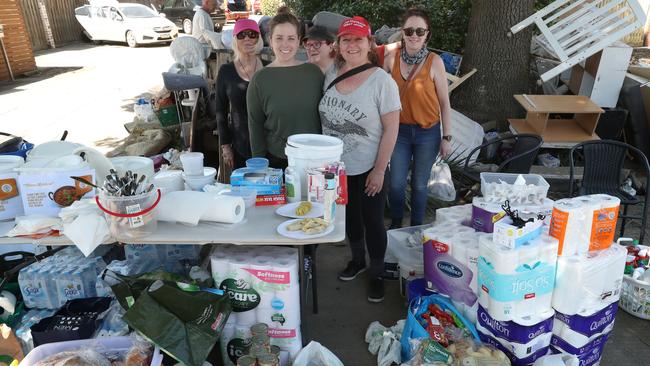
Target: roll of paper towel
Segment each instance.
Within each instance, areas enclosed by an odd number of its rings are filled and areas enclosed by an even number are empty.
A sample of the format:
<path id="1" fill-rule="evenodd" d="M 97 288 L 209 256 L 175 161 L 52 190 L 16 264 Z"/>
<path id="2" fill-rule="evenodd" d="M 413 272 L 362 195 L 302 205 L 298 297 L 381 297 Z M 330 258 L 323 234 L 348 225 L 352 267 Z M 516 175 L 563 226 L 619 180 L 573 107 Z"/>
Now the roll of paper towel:
<path id="1" fill-rule="evenodd" d="M 553 333 L 557 336 L 565 340 L 575 347 L 581 347 L 588 343 L 602 333 L 609 333 L 613 327 L 618 307 L 618 303 L 613 303 L 594 313 L 586 316 L 576 315 L 568 315 L 556 312 L 554 319 L 553 329 Z"/>
<path id="2" fill-rule="evenodd" d="M 584 202 L 588 202 L 592 204 L 594 209 L 589 225 L 590 231 L 590 251 L 603 250 L 607 249 L 613 244 L 620 204 L 619 198 L 604 194 L 596 194 L 579 197 Z"/>
<path id="3" fill-rule="evenodd" d="M 243 220 L 245 213 L 245 207 L 243 199 L 239 197 L 219 195 L 196 191 L 179 191 L 166 193 L 161 199 L 158 208 L 158 220 L 176 222 L 195 226 L 200 221 L 210 221 L 231 224 L 238 223 Z"/>
<path id="4" fill-rule="evenodd" d="M 619 300 L 627 251 L 625 247 L 618 245 L 613 245 L 607 250 L 589 253 L 583 256 L 563 256 L 558 258 L 555 288 L 553 292 L 553 307 L 556 311 L 568 315 L 573 315 L 577 314 L 584 315 L 592 314 L 612 303 Z"/>
<path id="5" fill-rule="evenodd" d="M 502 351 L 509 357 L 513 366 L 520 366 L 529 365 L 548 353 L 552 337 L 552 333 L 545 333 L 524 344 L 517 343 L 508 341 L 497 337 L 488 330 L 477 323 L 477 329 L 480 338 L 483 342 L 493 346 Z"/>
<path id="6" fill-rule="evenodd" d="M 542 235 L 536 239 L 516 249 L 509 249 L 495 244 L 490 240 L 484 237 L 479 240 L 478 284 L 480 305 L 484 307 L 491 317 L 499 321 L 513 321 L 520 322 L 522 318 L 548 312 L 551 308 L 552 292 L 554 287 L 557 255 L 557 240 L 546 235 Z"/>
<path id="7" fill-rule="evenodd" d="M 578 357 L 581 366 L 591 366 L 598 365 L 600 361 L 604 347 L 608 339 L 610 333 L 604 333 L 595 338 L 585 345 L 581 347 L 574 347 L 565 340 L 554 335 L 551 340 L 551 351 L 554 353 L 560 353 L 573 355 Z"/>

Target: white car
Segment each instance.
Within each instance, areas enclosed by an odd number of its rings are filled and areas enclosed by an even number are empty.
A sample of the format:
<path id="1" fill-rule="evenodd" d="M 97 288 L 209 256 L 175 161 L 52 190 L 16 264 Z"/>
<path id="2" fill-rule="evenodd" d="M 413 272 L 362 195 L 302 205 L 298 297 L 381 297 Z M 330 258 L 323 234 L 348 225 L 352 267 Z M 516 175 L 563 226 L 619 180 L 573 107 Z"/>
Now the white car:
<path id="1" fill-rule="evenodd" d="M 75 9 L 75 17 L 84 29 L 86 36 L 94 42 L 105 41 L 126 42 L 129 47 L 136 47 L 141 44 L 162 43 L 171 43 L 178 35 L 178 29 L 176 25 L 152 9 L 141 4 L 125 3 L 109 3 L 103 2 L 98 4 L 93 3 Z"/>

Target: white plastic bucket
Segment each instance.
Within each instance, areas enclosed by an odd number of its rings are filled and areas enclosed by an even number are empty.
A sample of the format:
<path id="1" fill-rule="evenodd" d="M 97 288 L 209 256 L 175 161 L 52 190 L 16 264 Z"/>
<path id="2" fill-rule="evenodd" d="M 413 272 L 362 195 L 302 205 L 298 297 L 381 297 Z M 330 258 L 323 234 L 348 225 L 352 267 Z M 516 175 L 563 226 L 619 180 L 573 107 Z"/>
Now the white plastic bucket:
<path id="1" fill-rule="evenodd" d="M 185 152 L 180 154 L 180 158 L 183 168 L 184 173 L 188 176 L 200 176 L 204 175 L 203 172 L 204 164 L 203 166 L 204 158 L 203 153 L 197 152 Z"/>
<path id="2" fill-rule="evenodd" d="M 343 150 L 343 141 L 335 137 L 315 134 L 296 134 L 288 137 L 285 149 L 285 153 L 288 159 L 288 165 L 296 170 L 300 177 L 302 192 L 303 201 L 307 196 L 307 177 L 306 170 L 310 168 L 320 168 L 329 163 L 340 161 Z"/>
<path id="3" fill-rule="evenodd" d="M 18 168 L 24 164 L 24 159 L 19 156 L 2 155 L 4 156 L 0 156 L 0 220 L 12 219 L 16 217 L 24 214 L 24 211 L 21 198 L 19 194 L 17 181 L 18 173 L 14 172 L 14 168 Z"/>

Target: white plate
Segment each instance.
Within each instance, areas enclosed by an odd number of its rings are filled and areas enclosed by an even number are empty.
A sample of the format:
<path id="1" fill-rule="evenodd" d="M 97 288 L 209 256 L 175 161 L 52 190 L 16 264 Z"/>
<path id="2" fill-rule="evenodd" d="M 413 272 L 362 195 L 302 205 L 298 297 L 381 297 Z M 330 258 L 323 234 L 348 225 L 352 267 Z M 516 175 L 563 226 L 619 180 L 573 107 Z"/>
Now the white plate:
<path id="1" fill-rule="evenodd" d="M 277 232 L 281 235 L 289 238 L 301 240 L 299 239 L 310 239 L 322 237 L 327 235 L 331 233 L 334 229 L 334 224 L 330 224 L 323 232 L 316 234 L 311 235 L 307 234 L 302 231 L 288 231 L 287 226 L 293 223 L 302 220 L 300 219 L 289 220 L 284 222 L 277 227 Z"/>
<path id="2" fill-rule="evenodd" d="M 296 209 L 301 202 L 295 202 L 293 203 L 287 204 L 279 207 L 276 211 L 277 214 L 285 217 L 301 219 L 308 218 L 316 218 L 324 216 L 324 208 L 323 204 L 319 203 L 312 203 L 312 208 L 306 215 L 300 216 L 295 214 Z"/>

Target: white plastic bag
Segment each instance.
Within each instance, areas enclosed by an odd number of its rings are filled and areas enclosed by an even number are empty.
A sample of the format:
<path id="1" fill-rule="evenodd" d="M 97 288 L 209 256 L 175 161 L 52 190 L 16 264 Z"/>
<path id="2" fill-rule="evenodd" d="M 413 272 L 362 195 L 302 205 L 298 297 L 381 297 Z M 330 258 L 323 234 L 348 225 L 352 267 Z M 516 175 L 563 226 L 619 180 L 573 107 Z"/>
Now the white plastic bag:
<path id="1" fill-rule="evenodd" d="M 450 169 L 447 163 L 439 160 L 432 166 L 430 177 L 428 184 L 428 191 L 430 196 L 443 201 L 454 201 L 456 197 L 456 193 Z"/>
<path id="2" fill-rule="evenodd" d="M 343 363 L 329 350 L 318 342 L 312 341 L 300 351 L 293 362 L 293 366 L 343 366 Z"/>

